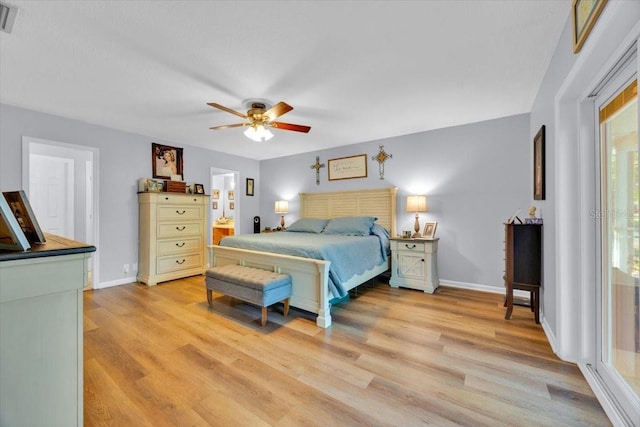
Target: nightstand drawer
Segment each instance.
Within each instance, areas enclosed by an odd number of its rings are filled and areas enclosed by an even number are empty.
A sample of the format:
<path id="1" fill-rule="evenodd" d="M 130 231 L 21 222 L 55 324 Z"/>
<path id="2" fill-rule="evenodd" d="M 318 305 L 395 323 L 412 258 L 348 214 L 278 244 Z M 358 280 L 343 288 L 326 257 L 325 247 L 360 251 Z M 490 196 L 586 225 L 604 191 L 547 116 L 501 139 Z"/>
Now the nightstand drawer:
<path id="1" fill-rule="evenodd" d="M 178 239 L 163 241 L 159 241 L 157 247 L 157 252 L 158 256 L 164 256 L 172 254 L 186 253 L 190 253 L 196 252 L 203 249 L 202 240 L 200 236 L 196 237 L 183 239 Z"/>
<path id="2" fill-rule="evenodd" d="M 199 219 L 203 217 L 203 206 L 193 206 L 178 205 L 174 206 L 158 206 L 157 219 L 160 220 L 174 220 L 174 221 Z"/>
<path id="3" fill-rule="evenodd" d="M 162 274 L 182 270 L 201 267 L 203 264 L 202 260 L 203 254 L 192 254 L 188 255 L 183 255 L 168 257 L 158 258 L 157 263 L 157 274 Z"/>
<path id="4" fill-rule="evenodd" d="M 425 248 L 425 244 L 421 242 L 417 242 L 415 241 L 393 241 L 393 246 L 394 244 L 393 250 L 405 251 L 406 250 L 420 252 L 424 252 Z"/>
<path id="5" fill-rule="evenodd" d="M 202 222 L 186 222 L 182 223 L 158 223 L 158 238 L 190 236 L 199 235 L 203 235 L 203 226 Z"/>

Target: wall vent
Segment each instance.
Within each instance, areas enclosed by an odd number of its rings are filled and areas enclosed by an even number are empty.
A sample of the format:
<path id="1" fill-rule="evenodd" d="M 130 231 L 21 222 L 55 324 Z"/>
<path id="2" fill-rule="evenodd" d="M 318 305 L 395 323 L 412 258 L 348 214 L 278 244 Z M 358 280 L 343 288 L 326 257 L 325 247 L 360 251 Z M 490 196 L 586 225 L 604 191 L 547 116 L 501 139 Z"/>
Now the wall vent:
<path id="1" fill-rule="evenodd" d="M 7 33 L 11 33 L 15 19 L 17 14 L 18 8 L 9 5 L 5 3 L 0 2 L 0 30 Z"/>

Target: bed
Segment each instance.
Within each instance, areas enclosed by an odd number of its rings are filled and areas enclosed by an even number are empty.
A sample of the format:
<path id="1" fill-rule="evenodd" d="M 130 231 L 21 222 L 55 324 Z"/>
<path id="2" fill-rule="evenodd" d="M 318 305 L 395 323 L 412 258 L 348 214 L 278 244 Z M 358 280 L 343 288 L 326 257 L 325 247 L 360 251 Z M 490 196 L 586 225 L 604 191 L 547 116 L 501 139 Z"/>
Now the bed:
<path id="1" fill-rule="evenodd" d="M 210 266 L 220 266 L 228 264 L 237 264 L 266 269 L 288 274 L 292 277 L 293 287 L 290 305 L 317 314 L 316 322 L 319 327 L 326 328 L 331 325 L 330 302 L 336 293 L 332 281 L 331 261 L 280 253 L 274 253 L 265 248 L 258 250 L 224 246 L 210 246 Z M 344 217 L 361 217 L 368 216 L 378 218 L 376 223 L 388 230 L 390 236 L 395 236 L 395 224 L 397 187 L 381 189 L 333 192 L 303 193 L 299 195 L 301 218 L 318 219 L 330 219 Z M 362 272 L 340 281 L 341 292 L 346 292 L 388 270 L 389 266 L 389 258 L 383 257 L 379 262 Z M 282 233 L 268 233 L 274 235 L 297 234 L 286 232 Z"/>

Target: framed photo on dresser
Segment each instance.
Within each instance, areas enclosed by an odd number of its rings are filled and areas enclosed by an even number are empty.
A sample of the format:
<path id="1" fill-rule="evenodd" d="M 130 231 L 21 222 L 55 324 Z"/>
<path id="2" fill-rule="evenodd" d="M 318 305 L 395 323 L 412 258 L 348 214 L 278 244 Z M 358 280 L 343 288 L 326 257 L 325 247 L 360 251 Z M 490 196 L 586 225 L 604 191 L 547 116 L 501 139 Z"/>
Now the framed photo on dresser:
<path id="1" fill-rule="evenodd" d="M 30 243 L 35 244 L 41 244 L 46 242 L 45 238 L 30 204 L 25 191 L 21 190 L 17 191 L 11 191 L 3 192 L 4 197 L 23 232 Z"/>

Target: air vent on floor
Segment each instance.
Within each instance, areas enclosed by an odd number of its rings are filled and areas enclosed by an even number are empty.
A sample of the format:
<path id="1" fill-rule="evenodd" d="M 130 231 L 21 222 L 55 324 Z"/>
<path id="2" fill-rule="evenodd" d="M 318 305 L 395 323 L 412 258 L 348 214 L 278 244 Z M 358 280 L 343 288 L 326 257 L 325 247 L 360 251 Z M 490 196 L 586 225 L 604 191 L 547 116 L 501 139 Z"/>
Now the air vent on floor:
<path id="1" fill-rule="evenodd" d="M 0 2 L 0 30 L 7 33 L 11 33 L 14 24 L 15 18 L 17 14 L 18 8 L 9 5 L 5 3 Z"/>

